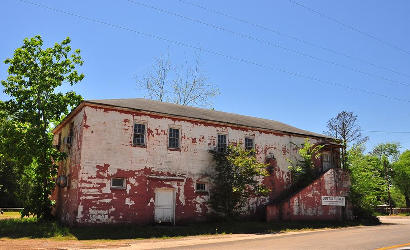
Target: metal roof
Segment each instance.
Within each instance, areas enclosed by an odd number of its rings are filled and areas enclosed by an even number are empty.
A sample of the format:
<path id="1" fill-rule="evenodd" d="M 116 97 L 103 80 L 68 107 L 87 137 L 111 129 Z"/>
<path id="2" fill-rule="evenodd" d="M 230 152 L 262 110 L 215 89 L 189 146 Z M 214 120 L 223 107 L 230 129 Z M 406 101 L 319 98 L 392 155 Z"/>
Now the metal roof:
<path id="1" fill-rule="evenodd" d="M 334 139 L 328 136 L 300 129 L 277 121 L 230 113 L 212 110 L 210 109 L 200 108 L 169 103 L 139 98 L 134 98 L 132 99 L 113 99 L 91 100 L 84 101 L 86 103 L 97 104 L 145 111 L 170 115 L 203 120 L 208 121 L 219 122 L 249 127 L 289 133 L 317 137 L 330 139 Z"/>

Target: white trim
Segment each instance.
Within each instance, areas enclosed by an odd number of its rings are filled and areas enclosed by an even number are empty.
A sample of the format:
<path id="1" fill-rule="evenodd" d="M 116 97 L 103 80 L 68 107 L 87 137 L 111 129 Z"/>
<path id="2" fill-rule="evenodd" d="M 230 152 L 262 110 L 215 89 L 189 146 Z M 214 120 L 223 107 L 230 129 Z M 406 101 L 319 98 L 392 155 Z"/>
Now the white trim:
<path id="1" fill-rule="evenodd" d="M 166 176 L 160 176 L 150 175 L 147 177 L 155 179 L 168 180 L 166 179 L 175 180 L 179 180 L 183 181 L 187 178 L 186 177 L 182 177 Z"/>
<path id="2" fill-rule="evenodd" d="M 228 148 L 229 144 L 229 136 L 228 132 L 219 132 L 217 133 L 216 144 L 216 149 L 218 152 L 218 141 L 219 143 L 218 136 L 221 135 L 225 135 L 226 137 L 226 143 L 225 141 L 226 145 L 226 149 Z"/>
<path id="3" fill-rule="evenodd" d="M 148 124 L 147 122 L 142 120 L 138 121 L 134 119 L 133 125 L 132 128 L 132 146 L 135 147 L 146 147 L 147 145 L 147 134 Z M 144 144 L 142 145 L 134 145 L 134 137 L 135 129 L 134 129 L 136 124 L 144 125 L 145 126 L 144 135 Z"/>
<path id="4" fill-rule="evenodd" d="M 172 208 L 173 212 L 172 210 L 173 215 L 172 224 L 175 225 L 176 209 L 176 190 L 175 188 L 171 188 L 164 187 L 160 188 L 155 188 L 154 193 L 154 222 L 155 220 L 155 208 L 157 204 L 156 195 L 158 191 L 165 190 L 171 190 L 172 192 L 172 202 L 173 200 Z"/>
<path id="5" fill-rule="evenodd" d="M 110 182 L 111 184 L 110 183 L 110 188 L 115 189 L 125 189 L 126 187 L 126 178 L 122 177 L 112 177 Z M 113 186 L 113 180 L 116 179 L 122 179 L 123 181 L 123 185 L 121 186 Z"/>
<path id="6" fill-rule="evenodd" d="M 246 149 L 246 139 L 251 139 L 252 141 L 252 149 L 255 149 L 255 136 L 248 136 L 250 135 L 244 137 L 244 149 Z"/>
<path id="7" fill-rule="evenodd" d="M 195 183 L 195 192 L 207 192 L 209 191 L 208 184 L 207 182 L 197 181 Z M 203 184 L 205 185 L 205 189 L 203 190 L 198 190 L 197 188 L 197 184 Z"/>
<path id="8" fill-rule="evenodd" d="M 181 149 L 182 147 L 182 125 L 170 124 L 168 125 L 167 138 L 167 149 L 175 150 L 177 149 Z M 169 135 L 170 129 L 178 130 L 179 131 L 178 136 L 178 147 L 169 147 L 169 139 L 170 133 Z"/>

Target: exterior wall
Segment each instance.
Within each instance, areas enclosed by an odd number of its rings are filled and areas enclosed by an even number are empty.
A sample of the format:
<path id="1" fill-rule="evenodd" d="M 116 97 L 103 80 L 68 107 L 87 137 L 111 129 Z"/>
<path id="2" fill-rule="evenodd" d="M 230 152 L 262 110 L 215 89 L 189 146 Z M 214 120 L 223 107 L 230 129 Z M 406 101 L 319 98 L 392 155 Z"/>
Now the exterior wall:
<path id="1" fill-rule="evenodd" d="M 272 189 L 271 198 L 277 197 L 290 183 L 287 159 L 294 159 L 298 156 L 296 145 L 301 145 L 304 141 L 304 137 L 266 131 L 253 130 L 222 124 L 178 118 L 135 111 L 115 109 L 86 105 L 73 117 L 76 137 L 69 162 L 64 164 L 70 167 L 61 168 L 70 175 L 68 188 L 57 188 L 59 194 L 57 202 L 60 218 L 69 223 L 89 224 L 94 223 L 134 223 L 145 224 L 154 222 L 155 189 L 170 188 L 175 191 L 175 222 L 204 219 L 210 209 L 206 202 L 212 193 L 195 191 L 195 182 L 211 183 L 209 177 L 212 173 L 212 157 L 208 150 L 216 148 L 218 132 L 227 134 L 229 143 L 243 144 L 246 135 L 254 138 L 257 159 L 262 162 L 269 162 L 271 175 L 263 180 Z M 146 147 L 140 147 L 132 145 L 133 123 L 146 123 Z M 180 150 L 168 150 L 168 130 L 171 125 L 180 128 Z M 258 207 L 267 204 L 269 197 L 251 199 L 246 209 L 248 213 L 254 213 Z M 126 179 L 126 189 L 112 189 L 110 183 L 112 177 L 121 177 Z M 317 139 L 311 139 L 312 143 L 317 143 Z M 61 131 L 67 130 L 67 124 Z"/>
<path id="2" fill-rule="evenodd" d="M 78 193 L 79 189 L 78 184 L 79 176 L 81 165 L 81 152 L 82 140 L 83 124 L 86 120 L 85 112 L 82 109 L 72 120 L 59 130 L 55 132 L 53 144 L 57 146 L 60 132 L 61 134 L 61 143 L 60 150 L 66 152 L 69 156 L 64 161 L 59 163 L 58 176 L 67 176 L 67 187 L 62 187 L 56 186 L 51 198 L 56 201 L 55 214 L 64 222 L 71 222 L 75 220 L 77 216 L 78 204 Z M 63 137 L 69 137 L 70 123 L 73 123 L 73 131 L 74 133 L 71 146 L 63 143 Z"/>
<path id="3" fill-rule="evenodd" d="M 341 169 L 330 169 L 310 185 L 305 188 L 282 203 L 269 205 L 267 207 L 267 221 L 284 220 L 339 220 L 351 217 L 350 212 L 350 205 L 346 200 L 346 207 L 336 206 L 325 206 L 321 204 L 321 196 L 347 196 L 349 191 L 350 181 L 348 173 Z"/>

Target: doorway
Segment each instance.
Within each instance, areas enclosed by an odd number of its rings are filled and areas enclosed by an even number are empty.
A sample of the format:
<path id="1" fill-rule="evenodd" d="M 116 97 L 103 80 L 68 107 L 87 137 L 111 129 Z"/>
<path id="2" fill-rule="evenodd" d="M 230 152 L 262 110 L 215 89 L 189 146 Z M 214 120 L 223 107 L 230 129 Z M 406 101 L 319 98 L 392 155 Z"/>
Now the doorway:
<path id="1" fill-rule="evenodd" d="M 170 223 L 175 224 L 175 194 L 174 189 L 166 188 L 160 188 L 155 190 L 155 211 L 154 218 L 156 223 Z"/>

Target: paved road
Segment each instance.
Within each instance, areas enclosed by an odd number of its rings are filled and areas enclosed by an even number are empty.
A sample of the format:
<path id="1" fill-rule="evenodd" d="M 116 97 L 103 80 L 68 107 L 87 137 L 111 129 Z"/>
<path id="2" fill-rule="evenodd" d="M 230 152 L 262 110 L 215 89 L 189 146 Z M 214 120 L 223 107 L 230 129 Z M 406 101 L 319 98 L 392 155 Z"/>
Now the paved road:
<path id="1" fill-rule="evenodd" d="M 177 249 L 268 249 L 375 249 L 389 247 L 386 249 L 410 249 L 410 218 L 390 218 L 382 217 L 383 225 L 375 226 L 347 228 L 334 230 L 296 234 L 276 235 L 253 239 L 243 239 L 236 241 L 222 242 L 218 242 L 207 244 L 200 244 L 185 246 L 178 246 Z"/>

